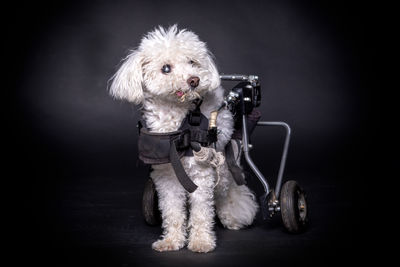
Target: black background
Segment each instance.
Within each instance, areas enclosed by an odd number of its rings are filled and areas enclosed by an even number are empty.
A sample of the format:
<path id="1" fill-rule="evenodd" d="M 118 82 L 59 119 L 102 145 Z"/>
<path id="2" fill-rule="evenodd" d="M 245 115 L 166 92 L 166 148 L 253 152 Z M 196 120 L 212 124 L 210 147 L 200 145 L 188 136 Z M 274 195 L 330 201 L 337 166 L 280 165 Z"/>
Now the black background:
<path id="1" fill-rule="evenodd" d="M 282 264 L 334 264 L 346 261 L 357 261 L 364 256 L 356 251 L 361 246 L 364 253 L 373 247 L 368 241 L 373 237 L 374 221 L 365 217 L 371 213 L 373 189 L 372 178 L 380 173 L 378 152 L 373 159 L 370 152 L 376 149 L 377 129 L 368 122 L 380 120 L 381 103 L 373 91 L 379 87 L 376 66 L 378 29 L 375 18 L 380 14 L 373 6 L 346 1 L 321 4 L 316 1 L 172 1 L 91 1 L 21 4 L 7 9 L 14 19 L 7 21 L 5 32 L 10 53 L 6 55 L 8 72 L 4 82 L 6 97 L 11 91 L 12 101 L 8 109 L 12 139 L 9 155 L 12 183 L 5 202 L 10 209 L 10 222 L 19 229 L 12 235 L 13 247 L 18 251 L 15 261 L 28 260 L 56 266 L 97 265 L 120 266 L 153 264 L 172 265 L 186 263 L 220 265 L 230 259 L 237 265 L 271 263 Z M 136 167 L 136 123 L 138 116 L 137 109 L 128 103 L 113 100 L 107 93 L 107 81 L 117 69 L 122 58 L 137 45 L 144 34 L 158 25 L 168 26 L 175 24 L 196 32 L 214 54 L 220 73 L 256 74 L 260 76 L 263 92 L 261 109 L 264 120 L 283 120 L 291 125 L 293 133 L 285 177 L 298 180 L 308 192 L 311 209 L 311 227 L 304 235 L 294 236 L 284 233 L 278 221 L 267 224 L 258 217 L 253 227 L 239 232 L 227 231 L 217 224 L 218 248 L 212 254 L 198 255 L 185 250 L 175 253 L 159 254 L 151 250 L 150 245 L 160 233 L 160 229 L 144 225 L 140 212 L 140 199 L 146 175 L 146 167 Z M 260 129 L 252 137 L 255 148 L 251 155 L 264 174 L 274 183 L 278 168 L 284 132 L 278 129 Z M 263 191 L 260 184 L 250 176 L 248 185 L 259 194 Z M 228 89 L 236 84 L 223 82 L 224 87 Z"/>

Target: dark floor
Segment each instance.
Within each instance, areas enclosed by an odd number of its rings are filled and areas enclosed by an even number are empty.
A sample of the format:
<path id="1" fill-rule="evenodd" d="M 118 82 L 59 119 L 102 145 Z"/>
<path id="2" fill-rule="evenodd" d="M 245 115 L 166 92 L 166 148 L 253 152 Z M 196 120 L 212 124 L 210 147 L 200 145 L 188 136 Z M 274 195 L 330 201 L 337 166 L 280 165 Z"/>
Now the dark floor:
<path id="1" fill-rule="evenodd" d="M 278 216 L 269 222 L 263 221 L 259 213 L 255 223 L 250 228 L 238 231 L 225 230 L 220 224 L 215 225 L 219 244 L 214 252 L 206 254 L 193 253 L 185 248 L 178 252 L 159 253 L 151 250 L 151 243 L 157 239 L 161 232 L 160 227 L 152 227 L 145 224 L 141 212 L 141 196 L 144 182 L 129 178 L 91 177 L 89 178 L 71 179 L 57 184 L 58 190 L 35 198 L 43 202 L 30 207 L 35 217 L 33 221 L 26 226 L 29 233 L 31 248 L 29 256 L 44 266 L 183 266 L 254 266 L 262 264 L 269 266 L 275 265 L 279 266 L 332 265 L 346 261 L 356 260 L 354 249 L 357 243 L 356 234 L 353 230 L 357 223 L 357 211 L 348 193 L 332 180 L 323 180 L 316 177 L 299 177 L 298 179 L 308 193 L 311 223 L 307 232 L 299 235 L 293 235 L 285 232 Z M 249 185 L 259 192 L 257 181 L 251 180 Z M 52 203 L 48 200 L 52 197 L 56 200 Z M 25 204 L 29 206 L 29 198 Z"/>

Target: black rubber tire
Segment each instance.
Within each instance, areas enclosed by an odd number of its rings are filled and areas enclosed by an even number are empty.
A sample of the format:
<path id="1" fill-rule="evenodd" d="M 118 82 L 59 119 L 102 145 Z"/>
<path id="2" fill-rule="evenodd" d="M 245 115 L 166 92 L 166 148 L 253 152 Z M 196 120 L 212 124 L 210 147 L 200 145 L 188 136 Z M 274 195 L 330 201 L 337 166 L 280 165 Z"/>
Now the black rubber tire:
<path id="1" fill-rule="evenodd" d="M 308 214 L 307 200 L 306 195 L 302 188 L 298 184 L 295 180 L 289 180 L 282 185 L 280 196 L 280 206 L 282 219 L 284 226 L 288 232 L 296 234 L 304 232 L 307 228 L 309 223 Z"/>
<path id="2" fill-rule="evenodd" d="M 151 178 L 149 178 L 145 185 L 143 194 L 142 205 L 142 210 L 144 218 L 147 224 L 152 225 L 152 226 L 159 225 L 161 222 L 161 217 L 160 212 L 158 206 L 158 198 L 154 183 L 153 182 Z"/>

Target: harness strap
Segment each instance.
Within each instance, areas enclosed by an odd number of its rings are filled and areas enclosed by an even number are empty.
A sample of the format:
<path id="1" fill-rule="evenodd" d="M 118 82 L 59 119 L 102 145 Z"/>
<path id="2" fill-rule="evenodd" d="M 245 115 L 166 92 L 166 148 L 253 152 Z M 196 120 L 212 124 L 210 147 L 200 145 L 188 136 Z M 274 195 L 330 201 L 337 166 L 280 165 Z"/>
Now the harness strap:
<path id="1" fill-rule="evenodd" d="M 225 153 L 226 161 L 229 167 L 229 169 L 237 185 L 242 185 L 246 183 L 245 179 L 243 176 L 241 168 L 237 164 L 232 146 L 235 145 L 239 147 L 240 149 L 240 144 L 236 143 L 240 141 L 232 139 L 227 145 L 225 149 Z M 235 144 L 231 143 L 235 141 Z"/>
<path id="2" fill-rule="evenodd" d="M 195 142 L 205 145 L 203 146 L 207 146 L 209 142 L 208 136 L 208 132 L 204 130 L 198 129 L 191 129 L 190 132 L 190 140 L 191 142 Z"/>
<path id="3" fill-rule="evenodd" d="M 176 175 L 176 176 L 181 184 L 189 193 L 193 193 L 197 188 L 197 185 L 189 178 L 184 169 L 180 160 L 180 158 L 177 151 L 178 140 L 172 140 L 171 143 L 169 154 L 170 161 Z"/>

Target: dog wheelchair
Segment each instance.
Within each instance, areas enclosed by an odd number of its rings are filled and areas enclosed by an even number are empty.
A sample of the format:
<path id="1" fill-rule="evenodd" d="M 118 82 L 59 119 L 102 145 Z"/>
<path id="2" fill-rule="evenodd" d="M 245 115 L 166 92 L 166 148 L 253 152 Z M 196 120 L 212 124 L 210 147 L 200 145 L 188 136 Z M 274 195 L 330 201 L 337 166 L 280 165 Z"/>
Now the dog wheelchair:
<path id="1" fill-rule="evenodd" d="M 235 126 L 235 131 L 232 138 L 238 141 L 239 157 L 244 157 L 247 164 L 264 188 L 264 193 L 259 199 L 263 219 L 271 218 L 280 212 L 283 224 L 286 230 L 291 233 L 300 233 L 305 231 L 308 225 L 308 211 L 306 194 L 297 182 L 293 180 L 289 180 L 283 183 L 283 177 L 289 145 L 291 130 L 288 124 L 284 122 L 270 121 L 259 121 L 261 114 L 255 108 L 259 106 L 261 102 L 261 89 L 259 79 L 256 75 L 220 75 L 222 81 L 235 81 L 239 82 L 236 86 L 231 89 L 219 110 L 223 108 L 229 109 L 234 116 Z M 268 127 L 275 126 L 282 127 L 286 130 L 286 135 L 276 184 L 274 190 L 252 160 L 250 155 L 250 151 L 253 147 L 249 140 L 250 135 L 257 126 Z M 158 198 L 154 183 L 150 177 L 145 185 L 142 202 L 142 211 L 146 222 L 150 225 L 157 225 L 161 223 L 160 212 L 158 208 Z"/>

